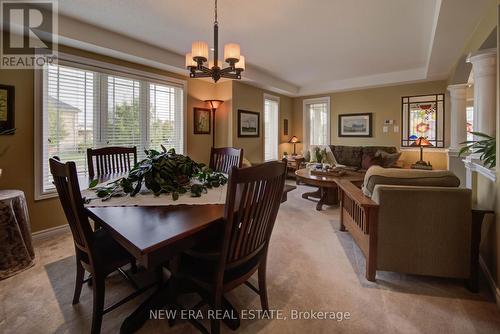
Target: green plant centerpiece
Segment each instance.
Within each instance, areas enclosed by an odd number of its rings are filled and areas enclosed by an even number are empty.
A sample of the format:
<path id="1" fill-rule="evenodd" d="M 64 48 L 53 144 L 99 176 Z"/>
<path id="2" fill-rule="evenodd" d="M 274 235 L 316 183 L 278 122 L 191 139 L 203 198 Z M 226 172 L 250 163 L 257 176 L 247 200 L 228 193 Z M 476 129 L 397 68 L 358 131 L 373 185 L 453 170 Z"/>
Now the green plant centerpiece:
<path id="1" fill-rule="evenodd" d="M 466 145 L 459 150 L 459 157 L 467 153 L 476 153 L 481 154 L 479 158 L 487 168 L 494 168 L 496 165 L 496 138 L 490 136 L 484 133 L 478 132 L 470 132 L 475 136 L 484 139 L 468 141 L 461 143 Z"/>
<path id="2" fill-rule="evenodd" d="M 209 189 L 218 187 L 227 183 L 227 177 L 223 174 L 218 172 L 214 172 L 201 163 L 197 163 L 187 156 L 176 153 L 174 149 L 167 150 L 162 146 L 162 152 L 153 149 L 145 150 L 146 158 L 136 164 L 126 177 L 121 178 L 102 186 L 97 187 L 98 180 L 93 180 L 88 187 L 94 189 L 98 197 L 103 200 L 126 195 L 134 196 L 139 193 L 143 185 L 157 196 L 164 194 L 171 194 L 173 201 L 177 200 L 181 194 L 189 193 L 193 197 L 199 197 Z"/>

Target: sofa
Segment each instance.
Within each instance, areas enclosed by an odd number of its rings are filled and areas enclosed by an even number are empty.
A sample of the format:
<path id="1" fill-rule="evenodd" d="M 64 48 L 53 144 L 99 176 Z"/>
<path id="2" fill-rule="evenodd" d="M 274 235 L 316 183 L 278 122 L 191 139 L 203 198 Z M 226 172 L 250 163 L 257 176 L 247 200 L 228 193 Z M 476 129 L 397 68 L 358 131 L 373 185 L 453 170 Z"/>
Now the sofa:
<path id="1" fill-rule="evenodd" d="M 338 163 L 346 166 L 356 170 L 362 169 L 363 155 L 369 155 L 373 156 L 379 151 L 383 151 L 389 154 L 393 154 L 398 153 L 398 149 L 393 146 L 355 146 L 333 145 L 329 145 Z M 311 160 L 309 150 L 303 155 L 305 164 Z"/>
<path id="2" fill-rule="evenodd" d="M 366 257 L 366 278 L 374 282 L 377 270 L 390 271 L 411 274 L 465 279 L 470 290 L 477 291 L 478 257 L 481 222 L 486 212 L 472 209 L 471 189 L 459 188 L 460 181 L 451 171 L 435 171 L 385 168 L 374 166 L 367 171 L 362 189 L 346 180 L 340 180 L 339 184 L 341 200 L 341 230 L 348 230 Z"/>

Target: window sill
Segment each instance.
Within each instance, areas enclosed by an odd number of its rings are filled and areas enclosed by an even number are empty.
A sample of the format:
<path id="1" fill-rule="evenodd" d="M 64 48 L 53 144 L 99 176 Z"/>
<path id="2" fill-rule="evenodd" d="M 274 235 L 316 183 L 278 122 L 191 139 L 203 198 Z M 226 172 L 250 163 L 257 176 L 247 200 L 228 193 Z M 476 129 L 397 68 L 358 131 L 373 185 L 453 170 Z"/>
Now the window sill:
<path id="1" fill-rule="evenodd" d="M 425 147 L 424 148 L 424 154 L 427 152 L 440 152 L 445 153 L 449 150 L 445 148 Z M 402 152 L 415 152 L 420 151 L 420 148 L 418 147 L 401 147 L 398 149 Z"/>
<path id="2" fill-rule="evenodd" d="M 492 169 L 490 169 L 482 165 L 482 164 L 479 160 L 469 159 L 464 159 L 463 161 L 466 169 L 472 172 L 476 172 L 482 175 L 487 178 L 493 182 L 496 182 L 496 171 Z"/>

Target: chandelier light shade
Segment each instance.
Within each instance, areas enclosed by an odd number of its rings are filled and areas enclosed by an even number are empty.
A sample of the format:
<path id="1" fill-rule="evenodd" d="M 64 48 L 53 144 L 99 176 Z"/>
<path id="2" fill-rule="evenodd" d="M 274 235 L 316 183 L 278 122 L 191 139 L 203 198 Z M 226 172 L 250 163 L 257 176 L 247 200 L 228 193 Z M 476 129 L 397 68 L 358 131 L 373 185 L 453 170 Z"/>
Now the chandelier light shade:
<path id="1" fill-rule="evenodd" d="M 199 60 L 205 62 L 208 60 L 208 43 L 201 41 L 196 41 L 192 43 L 192 50 L 191 55 L 192 53 L 193 60 L 197 61 Z"/>
<path id="2" fill-rule="evenodd" d="M 211 77 L 216 83 L 220 78 L 241 79 L 241 74 L 245 69 L 245 60 L 241 53 L 239 44 L 233 43 L 229 43 L 224 46 L 224 61 L 229 65 L 225 68 L 223 64 L 218 58 L 219 51 L 218 40 L 217 0 L 215 0 L 214 42 L 214 55 L 213 60 L 209 60 L 209 48 L 208 43 L 201 41 L 196 41 L 192 43 L 192 48 L 191 53 L 186 53 L 186 68 L 189 70 L 191 78 L 196 78 Z"/>
<path id="3" fill-rule="evenodd" d="M 232 61 L 236 62 L 239 61 L 240 57 L 240 46 L 237 44 L 233 43 L 229 43 L 224 46 L 224 58 L 226 62 L 230 62 Z"/>

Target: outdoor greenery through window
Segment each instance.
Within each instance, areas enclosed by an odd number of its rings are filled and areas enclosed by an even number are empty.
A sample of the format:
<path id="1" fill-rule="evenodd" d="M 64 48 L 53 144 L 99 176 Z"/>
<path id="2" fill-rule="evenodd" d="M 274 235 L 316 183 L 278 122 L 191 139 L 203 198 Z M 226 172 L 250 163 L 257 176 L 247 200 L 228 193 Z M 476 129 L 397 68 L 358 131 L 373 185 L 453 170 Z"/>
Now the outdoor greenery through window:
<path id="1" fill-rule="evenodd" d="M 61 64 L 46 66 L 43 71 L 43 124 L 42 128 L 43 138 L 43 167 L 41 185 L 43 194 L 54 189 L 48 166 L 48 159 L 56 155 L 63 161 L 75 161 L 79 174 L 85 176 L 87 172 L 86 150 L 91 147 L 118 146 L 136 146 L 141 159 L 145 148 L 160 149 L 160 145 L 174 149 L 180 153 L 184 153 L 183 89 L 181 85 L 157 82 L 136 76 L 116 75 Z"/>

